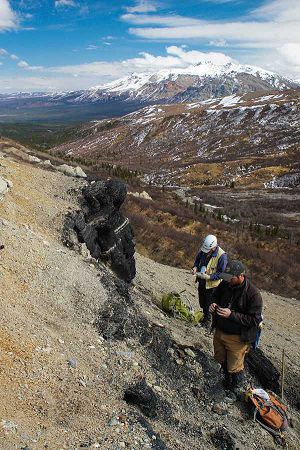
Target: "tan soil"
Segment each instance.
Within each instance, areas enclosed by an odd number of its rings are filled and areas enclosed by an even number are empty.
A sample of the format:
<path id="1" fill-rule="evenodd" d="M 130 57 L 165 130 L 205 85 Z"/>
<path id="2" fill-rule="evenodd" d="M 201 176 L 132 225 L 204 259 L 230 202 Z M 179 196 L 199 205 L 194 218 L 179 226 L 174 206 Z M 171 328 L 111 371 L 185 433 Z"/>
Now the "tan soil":
<path id="1" fill-rule="evenodd" d="M 104 269 L 90 259 L 67 249 L 61 243 L 62 226 L 65 213 L 78 207 L 76 189 L 80 189 L 85 182 L 7 157 L 0 160 L 0 174 L 13 182 L 13 187 L 0 202 L 0 241 L 6 245 L 0 254 L 0 279 L 1 283 L 0 306 L 0 380 L 1 392 L 0 415 L 0 450 L 9 450 L 25 448 L 58 450 L 63 449 L 74 450 L 90 439 L 92 448 L 111 449 L 127 448 L 139 450 L 151 448 L 151 441 L 141 426 L 130 428 L 126 417 L 130 407 L 122 400 L 123 385 L 144 375 L 154 386 L 158 381 L 147 365 L 143 353 L 137 350 L 132 359 L 122 358 L 118 352 L 131 351 L 130 342 L 106 342 L 99 337 L 93 323 L 98 311 L 107 299 L 107 292 L 98 279 Z M 186 289 L 185 295 L 196 305 L 196 294 L 193 279 L 187 271 L 161 265 L 137 254 L 138 274 L 132 291 L 138 305 L 149 320 L 162 323 L 181 344 L 192 345 L 200 341 L 211 352 L 211 338 L 199 328 L 191 328 L 164 315 L 150 299 L 152 295 L 158 303 L 163 292 Z M 279 365 L 281 349 L 285 347 L 287 355 L 287 370 L 299 368 L 299 306 L 295 300 L 283 298 L 264 292 L 266 326 L 262 343 L 263 349 L 268 350 L 275 363 Z M 161 422 L 157 426 L 170 450 L 200 449 L 213 447 L 180 443 L 176 434 L 169 431 Z M 258 442 L 266 442 L 266 448 L 274 448 L 272 438 L 260 428 L 255 428 Z M 124 414 L 125 420 L 117 426 L 108 426 L 110 418 Z M 289 448 L 296 449 L 296 438 L 293 434 Z M 73 369 L 68 362 L 74 357 L 77 366 Z M 233 418 L 240 412 L 233 408 Z M 295 425 L 300 424 L 296 416 Z"/>

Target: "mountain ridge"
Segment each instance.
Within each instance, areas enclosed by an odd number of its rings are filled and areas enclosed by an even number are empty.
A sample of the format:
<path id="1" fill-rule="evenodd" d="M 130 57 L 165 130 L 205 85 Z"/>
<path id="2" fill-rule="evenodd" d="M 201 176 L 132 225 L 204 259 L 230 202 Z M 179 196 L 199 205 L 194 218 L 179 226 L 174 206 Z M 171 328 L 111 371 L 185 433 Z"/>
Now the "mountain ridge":
<path id="1" fill-rule="evenodd" d="M 0 94 L 0 99 L 47 98 L 51 101 L 65 100 L 72 103 L 97 102 L 103 101 L 117 97 L 127 100 L 138 99 L 143 102 L 159 100 L 178 102 L 195 99 L 204 100 L 208 98 L 215 97 L 223 91 L 224 96 L 236 93 L 245 93 L 260 90 L 275 89 L 279 90 L 300 88 L 300 83 L 255 66 L 238 64 L 231 62 L 223 64 L 215 64 L 210 61 L 205 61 L 183 68 L 162 69 L 156 72 L 135 72 L 128 76 L 118 79 L 106 84 L 80 90 L 48 93 L 44 92 Z"/>
<path id="2" fill-rule="evenodd" d="M 70 157 L 79 157 L 93 164 L 109 163 L 121 165 L 144 173 L 146 181 L 168 185 L 200 185 L 210 180 L 209 184 L 221 186 L 234 181 L 243 187 L 258 183 L 260 187 L 280 176 L 294 171 L 299 172 L 299 164 L 297 156 L 299 113 L 300 90 L 263 93 L 251 93 L 197 102 L 147 106 L 140 110 L 119 118 L 92 122 L 75 131 L 74 140 L 52 149 L 53 154 L 58 152 Z M 285 133 L 288 126 L 290 134 Z"/>

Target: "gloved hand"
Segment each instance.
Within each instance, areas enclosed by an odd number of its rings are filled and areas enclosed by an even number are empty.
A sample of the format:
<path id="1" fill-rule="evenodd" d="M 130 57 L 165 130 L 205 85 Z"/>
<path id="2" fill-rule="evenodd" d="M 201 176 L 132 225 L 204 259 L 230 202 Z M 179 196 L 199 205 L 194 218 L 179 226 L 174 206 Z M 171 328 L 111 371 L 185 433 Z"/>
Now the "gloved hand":
<path id="1" fill-rule="evenodd" d="M 196 268 L 198 267 L 194 267 L 191 269 L 191 273 L 194 275 L 196 275 L 198 269 Z"/>
<path id="2" fill-rule="evenodd" d="M 210 280 L 210 275 L 209 275 L 205 273 L 199 273 L 198 272 L 197 277 L 204 280 Z"/>

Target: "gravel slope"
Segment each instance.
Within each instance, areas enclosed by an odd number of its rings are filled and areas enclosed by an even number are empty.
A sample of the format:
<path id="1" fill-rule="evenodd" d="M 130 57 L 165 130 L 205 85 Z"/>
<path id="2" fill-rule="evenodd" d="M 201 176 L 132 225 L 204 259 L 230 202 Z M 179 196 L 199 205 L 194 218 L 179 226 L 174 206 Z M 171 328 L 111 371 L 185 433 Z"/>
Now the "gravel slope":
<path id="1" fill-rule="evenodd" d="M 22 449 L 39 450 L 46 448 L 51 450 L 89 448 L 99 448 L 106 450 L 161 448 L 155 442 L 159 438 L 133 419 L 133 409 L 122 400 L 126 384 L 144 377 L 157 391 L 161 390 L 166 397 L 170 396 L 163 379 L 149 366 L 146 349 L 138 347 L 132 339 L 108 342 L 99 336 L 94 325 L 95 319 L 106 303 L 118 298 L 116 292 L 102 280 L 110 280 L 111 274 L 107 269 L 88 258 L 84 251 L 80 255 L 63 247 L 60 240 L 64 215 L 69 208 L 77 208 L 77 195 L 84 182 L 55 172 L 48 171 L 9 157 L 0 159 L 0 175 L 13 182 L 13 186 L 0 202 L 0 241 L 6 245 L 0 254 L 0 277 L 1 283 L 0 306 L 0 380 L 1 392 L 0 415 L 0 450 Z M 209 354 L 212 350 L 211 337 L 199 328 L 192 328 L 163 314 L 157 306 L 163 292 L 186 289 L 184 294 L 196 305 L 195 285 L 189 272 L 161 265 L 137 254 L 138 274 L 131 293 L 137 307 L 152 324 L 162 324 L 175 340 L 183 345 L 204 347 Z M 281 348 L 286 347 L 288 371 L 294 371 L 299 365 L 299 308 L 296 301 L 264 293 L 266 325 L 262 346 L 268 349 L 275 363 L 279 364 Z M 242 424 L 238 433 L 242 448 L 250 448 L 242 434 L 252 433 L 253 425 L 244 419 L 236 406 L 231 406 L 229 420 L 210 412 L 209 425 L 203 427 L 203 442 L 191 441 L 176 429 L 172 431 L 164 422 L 151 422 L 170 450 L 213 449 L 209 436 L 212 424 Z M 257 448 L 274 448 L 272 438 L 263 430 L 255 428 Z M 193 417 L 179 407 L 175 415 L 181 421 L 185 419 L 201 421 L 204 417 L 200 407 Z M 296 436 L 292 434 L 290 448 L 297 449 Z M 294 419 L 295 433 L 300 426 L 297 413 Z"/>

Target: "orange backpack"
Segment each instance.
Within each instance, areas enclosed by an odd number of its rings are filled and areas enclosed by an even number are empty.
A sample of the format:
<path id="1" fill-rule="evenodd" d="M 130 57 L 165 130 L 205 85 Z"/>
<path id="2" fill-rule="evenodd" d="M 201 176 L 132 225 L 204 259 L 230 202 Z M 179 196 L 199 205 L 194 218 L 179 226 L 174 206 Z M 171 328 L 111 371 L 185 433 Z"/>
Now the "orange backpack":
<path id="1" fill-rule="evenodd" d="M 287 415 L 286 412 L 287 408 L 273 393 L 269 392 L 265 392 L 269 398 L 267 399 L 255 393 L 255 390 L 250 390 L 247 395 L 247 398 L 254 408 L 254 420 L 258 422 L 261 426 L 271 433 L 277 441 L 283 441 L 283 431 L 287 429 L 288 425 Z"/>

